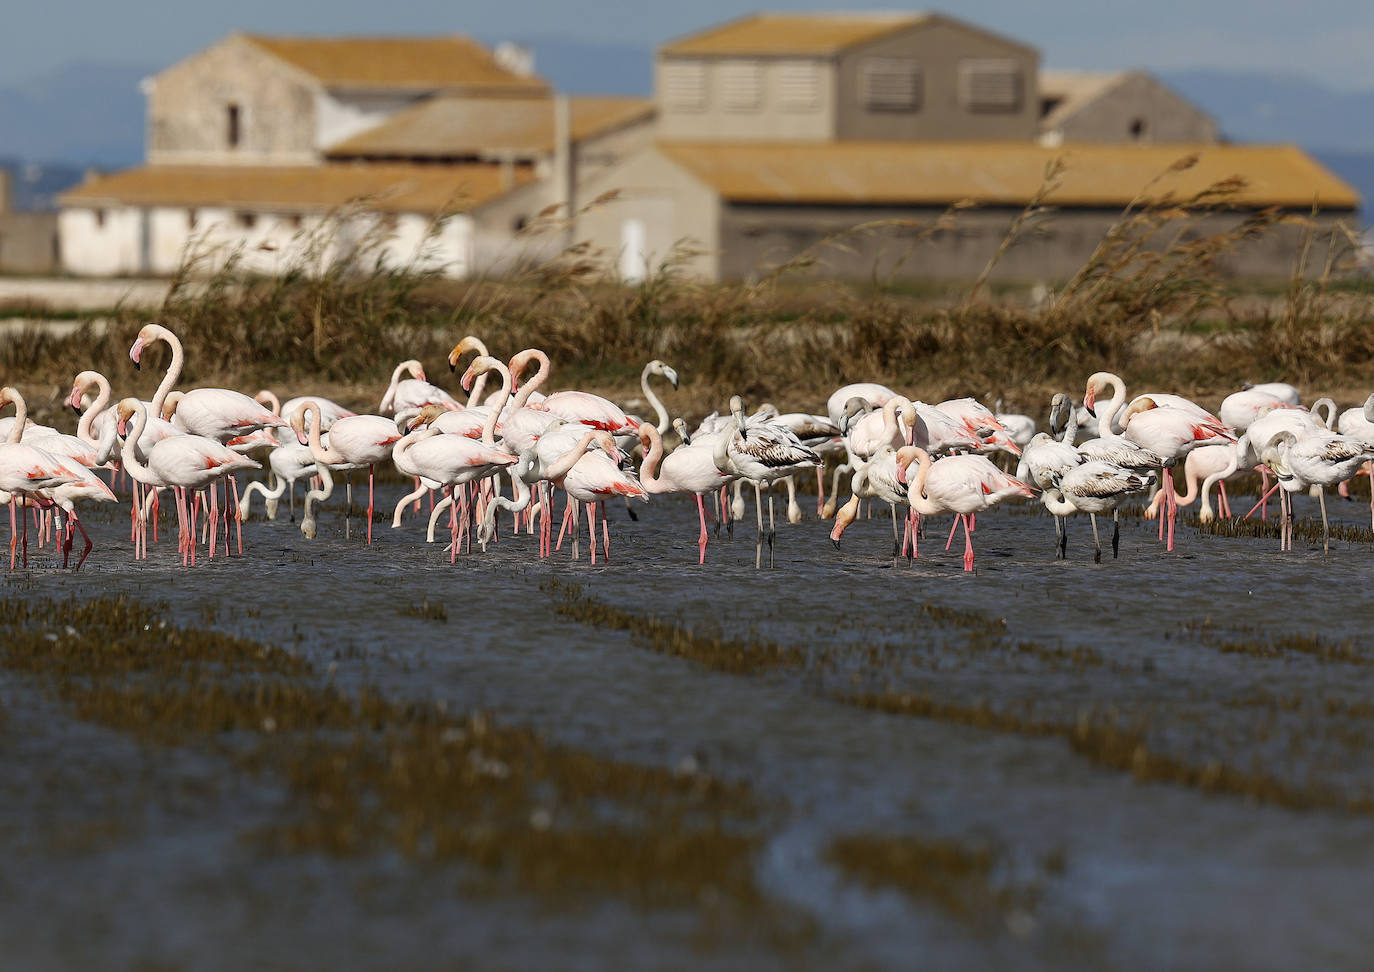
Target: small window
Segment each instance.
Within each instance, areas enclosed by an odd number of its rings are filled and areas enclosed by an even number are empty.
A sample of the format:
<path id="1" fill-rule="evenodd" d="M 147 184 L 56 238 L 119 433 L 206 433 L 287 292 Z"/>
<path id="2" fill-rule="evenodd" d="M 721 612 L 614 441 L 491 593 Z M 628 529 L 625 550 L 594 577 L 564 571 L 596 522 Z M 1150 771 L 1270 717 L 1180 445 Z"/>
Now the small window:
<path id="1" fill-rule="evenodd" d="M 512 232 L 518 234 L 525 231 L 529 224 L 528 218 L 524 215 L 519 215 L 514 220 L 512 224 Z"/>
<path id="2" fill-rule="evenodd" d="M 864 107 L 873 111 L 911 112 L 919 109 L 921 102 L 921 78 L 917 61 L 905 58 L 870 58 L 861 63 L 859 77 L 860 100 Z"/>
<path id="3" fill-rule="evenodd" d="M 1144 139 L 1147 131 L 1146 121 L 1141 118 L 1134 118 L 1129 127 L 1130 136 L 1134 140 L 1139 141 Z"/>
<path id="4" fill-rule="evenodd" d="M 256 213 L 242 211 L 237 214 L 238 224 L 245 229 L 251 229 L 256 225 L 257 219 Z"/>
<path id="5" fill-rule="evenodd" d="M 241 137 L 241 110 L 239 105 L 231 102 L 226 108 L 226 140 L 228 148 L 236 148 L 240 145 Z"/>
<path id="6" fill-rule="evenodd" d="M 193 229 L 197 226 L 198 216 L 197 210 L 193 208 L 189 208 L 186 212 L 186 221 L 188 229 Z"/>
<path id="7" fill-rule="evenodd" d="M 1041 117 L 1043 118 L 1047 116 L 1059 107 L 1064 101 L 1064 97 L 1047 97 L 1042 99 L 1041 104 Z"/>
<path id="8" fill-rule="evenodd" d="M 297 212 L 286 217 L 286 220 L 289 226 L 294 229 L 300 229 L 303 225 L 303 216 Z"/>
<path id="9" fill-rule="evenodd" d="M 821 93 L 820 73 L 817 63 L 810 61 L 784 61 L 777 66 L 777 90 L 779 107 L 786 111 L 815 111 L 820 107 Z"/>
<path id="10" fill-rule="evenodd" d="M 961 62 L 959 74 L 961 100 L 965 108 L 973 112 L 1012 113 L 1019 111 L 1022 103 L 1022 81 L 1021 72 L 1016 62 L 1002 59 L 969 59 Z"/>
<path id="11" fill-rule="evenodd" d="M 723 107 L 729 111 L 756 111 L 761 108 L 763 97 L 763 67 L 759 61 L 725 61 L 720 67 L 721 88 Z"/>
<path id="12" fill-rule="evenodd" d="M 663 69 L 664 100 L 667 107 L 674 110 L 697 111 L 704 110 L 707 105 L 707 73 L 705 63 L 693 61 L 670 63 L 666 64 Z"/>
<path id="13" fill-rule="evenodd" d="M 105 224 L 106 212 L 104 209 L 96 209 L 94 212 L 94 217 L 96 228 L 104 228 Z"/>

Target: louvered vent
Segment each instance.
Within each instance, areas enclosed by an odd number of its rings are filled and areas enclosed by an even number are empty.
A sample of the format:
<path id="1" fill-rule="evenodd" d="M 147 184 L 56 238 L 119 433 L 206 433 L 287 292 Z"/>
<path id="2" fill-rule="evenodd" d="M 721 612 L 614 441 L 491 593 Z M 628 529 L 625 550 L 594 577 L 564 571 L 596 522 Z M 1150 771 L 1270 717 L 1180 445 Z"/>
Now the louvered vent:
<path id="1" fill-rule="evenodd" d="M 871 58 L 862 63 L 860 70 L 860 97 L 863 105 L 870 110 L 879 111 L 910 112 L 920 109 L 922 93 L 919 66 L 915 60 L 903 58 Z"/>
<path id="2" fill-rule="evenodd" d="M 1022 103 L 1022 77 L 1018 65 L 1012 61 L 997 59 L 977 59 L 963 61 L 960 66 L 960 94 L 962 103 L 968 110 L 976 112 L 1017 112 Z"/>
<path id="3" fill-rule="evenodd" d="M 732 61 L 723 62 L 720 68 L 721 89 L 724 108 L 733 111 L 756 111 L 762 106 L 763 96 L 763 67 L 759 61 Z"/>
<path id="4" fill-rule="evenodd" d="M 816 63 L 811 61 L 792 61 L 779 64 L 777 70 L 778 99 L 780 108 L 790 111 L 814 111 L 820 107 L 821 97 L 820 71 Z"/>
<path id="5" fill-rule="evenodd" d="M 704 110 L 707 104 L 707 77 L 706 66 L 700 62 L 684 62 L 665 64 L 662 74 L 666 107 L 678 110 Z"/>

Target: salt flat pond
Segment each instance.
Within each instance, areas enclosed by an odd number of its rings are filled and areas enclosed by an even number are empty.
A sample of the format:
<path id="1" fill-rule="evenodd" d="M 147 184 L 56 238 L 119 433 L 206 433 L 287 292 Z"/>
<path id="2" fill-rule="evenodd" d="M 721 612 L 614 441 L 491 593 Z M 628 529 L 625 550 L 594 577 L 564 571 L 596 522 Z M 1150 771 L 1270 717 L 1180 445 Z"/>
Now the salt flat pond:
<path id="1" fill-rule="evenodd" d="M 1374 945 L 1366 904 L 1374 894 L 1374 654 L 1365 596 L 1374 584 L 1374 545 L 1351 540 L 1279 554 L 1277 539 L 1209 536 L 1182 525 L 1173 555 L 1155 544 L 1153 524 L 1124 520 L 1121 560 L 1094 566 L 1087 522 L 1073 522 L 1068 563 L 1054 562 L 1049 518 L 1010 509 L 979 518 L 975 576 L 942 549 L 947 520 L 932 523 L 918 562 L 893 566 L 887 519 L 858 520 L 834 552 L 826 524 L 779 525 L 776 569 L 756 571 L 750 523 L 696 561 L 694 504 L 656 501 L 633 524 L 614 508 L 611 562 L 537 561 L 532 537 L 509 538 L 452 566 L 415 520 L 364 547 L 330 517 L 310 543 L 287 520 L 246 525 L 247 554 L 183 571 L 168 536 L 134 565 L 123 516 L 89 517 L 98 547 L 79 575 L 53 569 L 51 550 L 3 580 L 8 646 L 0 650 L 0 936 L 11 968 L 712 968 L 717 967 L 1368 968 Z M 1367 527 L 1367 506 L 1333 501 L 1336 523 Z"/>

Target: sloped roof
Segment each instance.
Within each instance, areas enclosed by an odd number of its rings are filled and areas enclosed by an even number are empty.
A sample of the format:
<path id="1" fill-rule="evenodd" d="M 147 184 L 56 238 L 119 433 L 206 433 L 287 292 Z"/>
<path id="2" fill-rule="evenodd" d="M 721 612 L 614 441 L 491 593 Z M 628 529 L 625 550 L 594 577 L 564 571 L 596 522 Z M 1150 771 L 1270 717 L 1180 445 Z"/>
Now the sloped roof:
<path id="1" fill-rule="evenodd" d="M 358 200 L 370 211 L 430 213 L 469 210 L 535 178 L 528 168 L 516 167 L 512 179 L 496 163 L 449 166 L 392 164 L 327 164 L 318 166 L 255 166 L 151 165 L 95 177 L 61 195 L 62 205 L 107 206 L 123 205 L 212 206 L 310 211 L 329 210 Z"/>
<path id="2" fill-rule="evenodd" d="M 667 43 L 661 47 L 659 53 L 668 56 L 828 56 L 918 25 L 936 23 L 953 25 L 1022 49 L 1029 49 L 1020 43 L 943 15 L 919 12 L 870 12 L 800 13 L 766 12 L 746 16 Z"/>
<path id="3" fill-rule="evenodd" d="M 412 158 L 441 158 L 510 152 L 525 156 L 551 153 L 554 140 L 554 103 L 552 98 L 490 99 L 438 96 L 400 112 L 376 126 L 326 149 L 333 157 Z M 622 97 L 574 97 L 569 99 L 570 135 L 574 143 L 649 117 L 654 109 L 650 99 Z"/>
<path id="4" fill-rule="evenodd" d="M 879 204 L 946 205 L 963 199 L 986 205 L 1024 206 L 1042 185 L 1047 166 L 1061 157 L 1068 165 L 1048 203 L 1063 206 L 1118 207 L 1126 205 L 1162 173 L 1193 152 L 1198 156 L 1197 164 L 1159 179 L 1155 194 L 1184 198 L 1235 175 L 1248 183 L 1234 198 L 1234 205 L 1306 209 L 1316 203 L 1327 209 L 1355 209 L 1361 201 L 1355 190 L 1296 146 L 1088 144 L 1051 148 L 1021 142 L 935 143 L 924 142 L 734 143 L 663 142 L 657 146 L 662 153 L 729 201 L 810 204 Z"/>
<path id="5" fill-rule="evenodd" d="M 1041 127 L 1052 130 L 1081 108 L 1131 76 L 1129 72 L 1097 72 L 1066 70 L 1041 70 L 1039 77 L 1039 87 L 1042 103 L 1052 102 L 1051 110 L 1041 118 Z"/>
<path id="6" fill-rule="evenodd" d="M 318 79 L 325 86 L 402 88 L 407 89 L 462 88 L 500 89 L 518 93 L 540 93 L 548 91 L 548 84 L 540 77 L 519 75 L 501 66 L 487 47 L 460 35 L 440 37 L 295 37 L 246 34 L 246 39 Z"/>

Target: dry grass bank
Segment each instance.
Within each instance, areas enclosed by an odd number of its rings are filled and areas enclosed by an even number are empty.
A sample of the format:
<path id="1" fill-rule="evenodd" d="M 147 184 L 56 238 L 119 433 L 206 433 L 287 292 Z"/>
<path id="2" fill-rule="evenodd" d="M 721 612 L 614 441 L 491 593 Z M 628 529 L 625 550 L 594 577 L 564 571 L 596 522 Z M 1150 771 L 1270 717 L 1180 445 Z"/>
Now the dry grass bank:
<path id="1" fill-rule="evenodd" d="M 1248 381 L 1280 380 L 1359 395 L 1374 382 L 1374 302 L 1369 284 L 1351 274 L 1357 252 L 1344 226 L 1320 240 L 1313 229 L 1293 257 L 1294 274 L 1286 289 L 1250 290 L 1225 277 L 1225 256 L 1295 220 L 1275 211 L 1252 212 L 1223 232 L 1194 237 L 1203 219 L 1225 209 L 1235 186 L 1220 185 L 1187 200 L 1164 199 L 1128 207 L 1074 278 L 1033 301 L 1022 291 L 995 291 L 988 282 L 997 261 L 1012 246 L 1031 245 L 1044 210 L 1036 202 L 1016 222 L 981 278 L 970 286 L 933 289 L 817 281 L 809 275 L 818 254 L 809 252 L 749 283 L 702 285 L 683 276 L 681 254 L 668 258 L 643 284 L 608 284 L 603 263 L 582 244 L 548 262 L 519 264 L 503 280 L 448 281 L 426 272 L 380 266 L 365 247 L 313 274 L 300 267 L 275 278 L 255 278 L 240 272 L 236 259 L 210 277 L 187 265 L 154 318 L 180 333 L 188 351 L 184 383 L 320 391 L 359 407 L 374 407 L 396 362 L 416 356 L 442 383 L 444 355 L 466 333 L 478 334 L 500 356 L 538 345 L 554 360 L 553 387 L 580 386 L 622 399 L 637 397 L 637 375 L 645 361 L 661 357 L 685 379 L 672 408 L 693 415 L 720 408 L 732 392 L 788 408 L 818 408 L 832 389 L 851 380 L 889 383 L 932 401 L 967 394 L 1038 412 L 1054 391 L 1079 389 L 1089 372 L 1106 369 L 1143 383 L 1214 399 Z M 134 374 L 125 353 L 148 311 L 117 307 L 101 315 L 106 324 L 59 336 L 29 330 L 0 343 L 0 377 L 29 391 L 39 414 L 57 405 L 76 371 L 102 369 L 122 391 L 151 392 L 158 368 Z"/>

